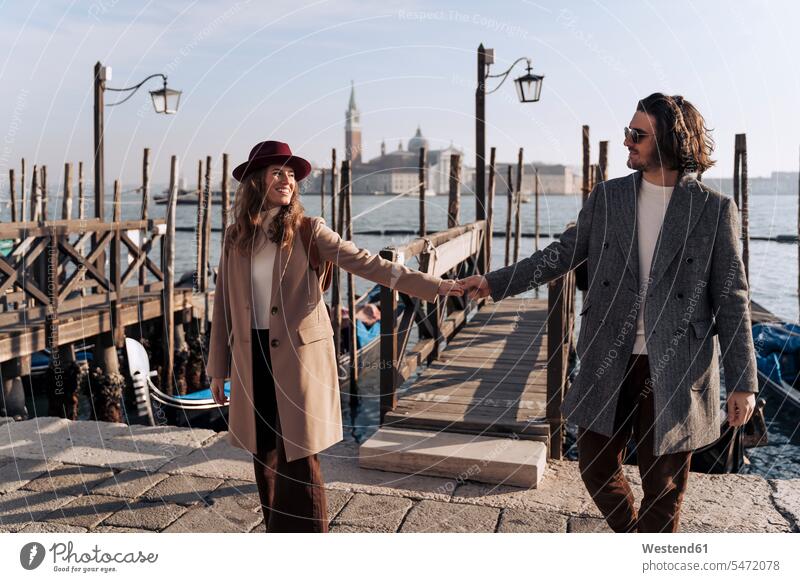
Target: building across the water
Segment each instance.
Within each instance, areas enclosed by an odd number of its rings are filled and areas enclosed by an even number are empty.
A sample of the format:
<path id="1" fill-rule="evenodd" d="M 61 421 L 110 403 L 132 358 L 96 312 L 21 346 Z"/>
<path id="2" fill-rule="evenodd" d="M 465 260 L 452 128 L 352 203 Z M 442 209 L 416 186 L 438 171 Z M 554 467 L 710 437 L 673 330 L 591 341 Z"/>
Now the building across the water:
<path id="1" fill-rule="evenodd" d="M 419 191 L 419 150 L 426 147 L 427 195 L 447 195 L 449 191 L 451 156 L 457 154 L 461 156 L 461 194 L 471 194 L 475 189 L 475 168 L 467 163 L 463 151 L 451 145 L 442 149 L 431 149 L 419 126 L 404 148 L 402 140 L 397 143 L 396 149 L 388 150 L 385 140 L 381 142 L 380 155 L 366 161 L 363 156 L 362 135 L 359 112 L 355 99 L 355 90 L 352 86 L 348 106 L 345 115 L 345 157 L 351 161 L 352 193 L 359 195 L 387 195 L 414 194 Z M 540 191 L 546 194 L 576 194 L 580 192 L 580 179 L 569 166 L 557 164 L 539 164 L 525 163 L 522 184 L 522 194 L 531 194 L 534 190 L 534 167 L 538 168 Z M 507 163 L 496 164 L 497 182 L 496 193 L 505 193 L 507 186 Z M 320 167 L 314 171 L 307 187 L 310 191 L 320 192 Z M 516 180 L 516 165 L 512 163 L 512 176 Z M 331 189 L 326 183 L 326 192 Z"/>

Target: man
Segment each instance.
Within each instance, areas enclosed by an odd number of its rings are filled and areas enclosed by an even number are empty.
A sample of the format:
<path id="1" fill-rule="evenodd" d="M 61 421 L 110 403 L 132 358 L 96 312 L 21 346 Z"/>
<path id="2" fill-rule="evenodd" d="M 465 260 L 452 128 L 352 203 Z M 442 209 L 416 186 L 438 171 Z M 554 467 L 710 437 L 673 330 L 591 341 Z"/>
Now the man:
<path id="1" fill-rule="evenodd" d="M 631 175 L 597 184 L 588 197 L 575 225 L 565 230 L 558 241 L 511 266 L 460 281 L 472 298 L 491 296 L 495 302 L 553 280 L 586 261 L 590 283 L 581 312 L 581 328 L 577 349 L 581 368 L 564 401 L 563 414 L 579 427 L 577 443 L 582 480 L 613 531 L 676 532 L 693 450 L 719 439 L 719 350 L 712 337 L 717 334 L 725 373 L 728 423 L 735 427 L 743 425 L 752 414 L 758 389 L 751 326 L 748 285 L 738 249 L 740 233 L 735 202 L 698 181 L 695 174 L 711 167 L 713 144 L 700 112 L 682 97 L 655 93 L 640 101 L 624 135 Z M 622 472 L 624 449 L 633 431 L 644 496 L 637 515 L 631 490 Z"/>

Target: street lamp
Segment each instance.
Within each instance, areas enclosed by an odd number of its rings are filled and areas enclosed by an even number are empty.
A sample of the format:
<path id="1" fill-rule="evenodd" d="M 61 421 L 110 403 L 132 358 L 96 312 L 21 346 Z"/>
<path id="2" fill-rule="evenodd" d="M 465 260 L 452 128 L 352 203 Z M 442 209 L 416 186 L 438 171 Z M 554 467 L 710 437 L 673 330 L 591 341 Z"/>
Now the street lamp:
<path id="1" fill-rule="evenodd" d="M 541 93 L 542 83 L 544 76 L 532 74 L 531 62 L 528 58 L 527 63 L 527 73 L 515 80 L 518 96 L 521 102 L 526 103 L 539 101 Z"/>
<path id="2" fill-rule="evenodd" d="M 174 90 L 167 87 L 167 80 L 166 76 L 163 76 L 163 88 L 158 90 L 150 91 L 156 113 L 173 114 L 177 112 L 178 106 L 180 99 L 181 91 Z"/>
<path id="3" fill-rule="evenodd" d="M 104 221 L 104 107 L 109 107 L 121 104 L 128 100 L 149 80 L 158 77 L 163 78 L 163 88 L 150 92 L 154 107 L 156 113 L 171 114 L 177 113 L 181 92 L 167 88 L 167 76 L 163 74 L 150 75 L 136 85 L 125 88 L 111 88 L 106 86 L 106 82 L 111 79 L 111 68 L 103 66 L 99 61 L 94 66 L 94 177 L 95 199 L 95 216 Z M 130 93 L 118 102 L 104 104 L 104 94 L 105 90 L 126 93 Z"/>
<path id="4" fill-rule="evenodd" d="M 535 102 L 539 100 L 544 76 L 532 74 L 531 59 L 523 57 L 514 61 L 508 69 L 501 73 L 493 75 L 488 75 L 490 65 L 494 64 L 494 50 L 485 48 L 481 43 L 478 48 L 476 102 L 476 174 L 475 178 L 476 206 L 476 220 L 484 220 L 486 216 L 485 167 L 485 103 L 486 95 L 497 91 L 503 84 L 513 68 L 521 61 L 527 61 L 527 73 L 515 80 L 518 97 L 522 103 Z M 481 273 L 485 272 L 489 263 L 491 233 L 487 233 L 486 242 L 478 258 L 478 267 Z M 486 92 L 486 79 L 501 78 L 500 83 L 490 91 Z"/>

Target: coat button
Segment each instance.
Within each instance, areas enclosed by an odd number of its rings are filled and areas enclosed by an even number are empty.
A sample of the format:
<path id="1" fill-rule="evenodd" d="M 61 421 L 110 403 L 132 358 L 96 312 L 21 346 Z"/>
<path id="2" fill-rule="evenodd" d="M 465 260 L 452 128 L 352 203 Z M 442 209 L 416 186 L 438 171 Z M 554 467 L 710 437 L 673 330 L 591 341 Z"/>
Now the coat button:
<path id="1" fill-rule="evenodd" d="M 678 294 L 677 292 L 675 297 L 678 299 L 683 299 L 683 294 L 679 292 Z"/>
<path id="2" fill-rule="evenodd" d="M 279 309 L 275 306 L 274 305 L 271 309 L 271 314 L 273 315 L 277 314 L 278 310 Z"/>
<path id="3" fill-rule="evenodd" d="M 271 346 L 275 348 L 277 348 L 278 347 L 280 343 L 278 339 L 272 339 L 271 342 Z"/>
<path id="4" fill-rule="evenodd" d="M 688 257 L 686 260 L 687 265 L 688 264 L 691 264 L 693 262 L 693 258 L 692 257 Z"/>
<path id="5" fill-rule="evenodd" d="M 604 242 L 603 244 L 603 248 L 607 248 L 609 247 L 609 243 L 608 242 Z"/>
<path id="6" fill-rule="evenodd" d="M 608 285 L 609 287 L 609 282 L 608 280 L 604 280 L 603 282 L 602 280 L 602 285 L 607 287 Z"/>

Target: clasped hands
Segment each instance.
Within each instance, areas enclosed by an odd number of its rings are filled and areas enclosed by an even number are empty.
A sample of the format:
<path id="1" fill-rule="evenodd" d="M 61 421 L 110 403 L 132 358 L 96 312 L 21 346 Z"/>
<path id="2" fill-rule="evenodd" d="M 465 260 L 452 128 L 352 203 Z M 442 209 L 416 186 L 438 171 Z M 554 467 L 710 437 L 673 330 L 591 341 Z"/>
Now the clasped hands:
<path id="1" fill-rule="evenodd" d="M 475 300 L 489 296 L 490 292 L 490 288 L 487 279 L 480 275 L 476 275 L 454 280 L 447 279 L 442 281 L 439 287 L 439 295 L 446 296 L 461 296 L 465 294 L 471 299 Z"/>

